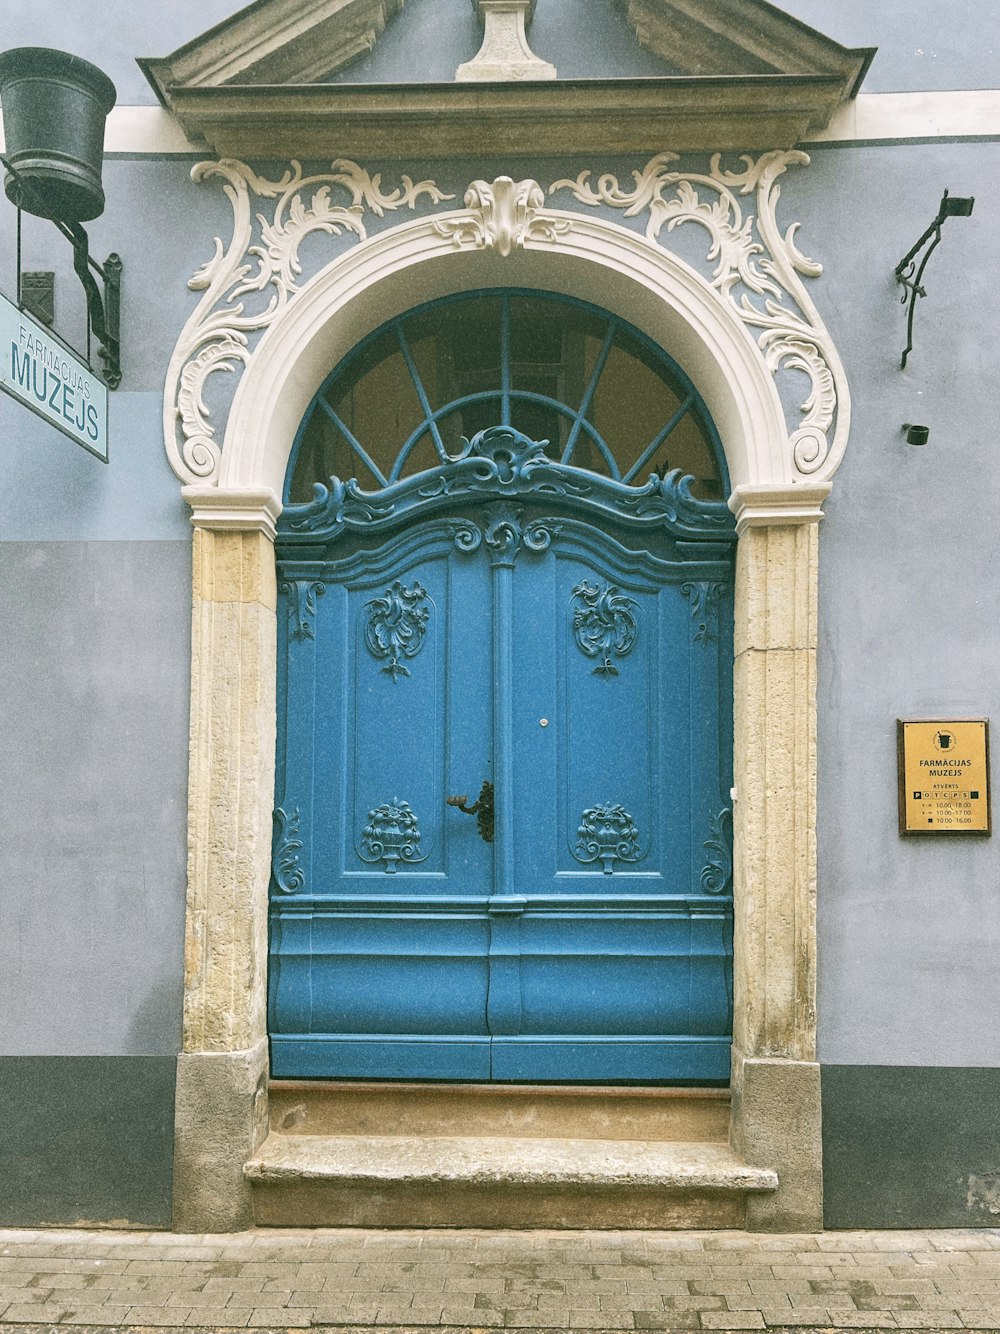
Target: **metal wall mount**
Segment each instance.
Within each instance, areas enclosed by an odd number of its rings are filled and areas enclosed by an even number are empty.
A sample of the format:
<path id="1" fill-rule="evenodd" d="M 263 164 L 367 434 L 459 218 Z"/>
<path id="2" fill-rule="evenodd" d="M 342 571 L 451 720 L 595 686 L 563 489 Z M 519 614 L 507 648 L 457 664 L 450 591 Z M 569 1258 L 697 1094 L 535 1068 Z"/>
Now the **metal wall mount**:
<path id="1" fill-rule="evenodd" d="M 951 197 L 945 189 L 936 218 L 897 265 L 894 271 L 897 282 L 905 288 L 901 303 L 908 306 L 907 315 L 907 343 L 901 357 L 901 370 L 906 367 L 908 357 L 913 345 L 913 322 L 916 298 L 926 296 L 922 281 L 929 257 L 940 242 L 943 223 L 949 217 L 970 216 L 975 202 L 974 197 Z M 931 243 L 918 263 L 917 258 L 919 252 L 930 239 Z"/>
<path id="2" fill-rule="evenodd" d="M 122 261 L 116 253 L 110 254 L 102 266 L 90 256 L 88 235 L 80 223 L 49 219 L 73 246 L 73 267 L 83 286 L 86 298 L 88 317 L 88 336 L 87 359 L 90 360 L 90 336 L 97 338 L 102 365 L 101 374 L 110 389 L 117 389 L 122 379 L 121 358 L 120 322 Z M 21 257 L 21 207 L 17 208 L 17 292 L 19 305 L 25 306 Z M 0 154 L 0 162 L 17 180 L 22 190 L 30 197 L 33 190 L 32 182 L 19 172 L 4 154 Z M 103 296 L 94 277 L 95 271 L 102 280 Z"/>

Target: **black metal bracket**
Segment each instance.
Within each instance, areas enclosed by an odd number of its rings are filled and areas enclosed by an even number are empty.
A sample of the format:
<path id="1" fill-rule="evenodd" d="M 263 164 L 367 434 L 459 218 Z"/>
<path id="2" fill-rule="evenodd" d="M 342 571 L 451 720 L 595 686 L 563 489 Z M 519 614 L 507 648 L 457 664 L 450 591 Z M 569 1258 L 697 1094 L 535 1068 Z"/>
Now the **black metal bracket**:
<path id="1" fill-rule="evenodd" d="M 946 188 L 943 195 L 936 218 L 897 265 L 894 271 L 897 282 L 905 288 L 900 304 L 908 305 L 907 320 L 907 343 L 902 355 L 901 369 L 906 367 L 908 356 L 913 346 L 913 322 L 916 299 L 927 295 L 922 285 L 923 276 L 929 257 L 941 240 L 941 229 L 945 220 L 953 216 L 970 216 L 975 202 L 974 198 L 950 197 Z M 923 255 L 917 267 L 916 255 L 932 237 L 931 244 Z"/>
<path id="2" fill-rule="evenodd" d="M 88 338 L 87 359 L 90 360 L 90 334 L 99 342 L 99 355 L 103 364 L 101 374 L 110 389 L 116 389 L 122 380 L 120 327 L 122 261 L 116 253 L 110 254 L 102 266 L 90 256 L 88 235 L 80 223 L 66 223 L 56 219 L 49 219 L 73 247 L 73 267 L 82 284 L 86 296 L 88 319 Z M 22 306 L 21 211 L 17 209 L 17 303 Z M 5 155 L 0 154 L 0 161 L 14 176 L 26 194 L 34 193 L 32 182 L 19 173 Z M 103 296 L 94 277 L 95 271 L 103 281 Z"/>

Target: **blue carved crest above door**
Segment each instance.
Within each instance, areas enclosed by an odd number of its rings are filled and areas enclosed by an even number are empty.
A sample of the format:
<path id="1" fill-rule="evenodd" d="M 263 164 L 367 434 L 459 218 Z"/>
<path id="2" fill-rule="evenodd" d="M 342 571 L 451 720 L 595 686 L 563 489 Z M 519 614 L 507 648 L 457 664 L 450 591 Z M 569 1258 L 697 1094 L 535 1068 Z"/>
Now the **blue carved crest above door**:
<path id="1" fill-rule="evenodd" d="M 271 924 L 270 1028 L 275 1075 L 570 1081 L 724 1081 L 731 1031 L 731 825 L 732 517 L 720 497 L 726 478 L 711 423 L 682 372 L 610 316 L 536 294 L 484 293 L 414 313 L 378 334 L 330 378 L 305 420 L 279 529 L 279 729 Z M 550 435 L 536 440 L 516 426 L 532 416 Z M 535 338 L 526 322 L 542 311 L 545 326 Z M 465 434 L 487 412 L 494 423 Z M 633 400 L 643 384 L 657 401 Z M 342 473 L 316 473 L 333 459 Z M 366 485 L 343 465 L 355 461 Z"/>

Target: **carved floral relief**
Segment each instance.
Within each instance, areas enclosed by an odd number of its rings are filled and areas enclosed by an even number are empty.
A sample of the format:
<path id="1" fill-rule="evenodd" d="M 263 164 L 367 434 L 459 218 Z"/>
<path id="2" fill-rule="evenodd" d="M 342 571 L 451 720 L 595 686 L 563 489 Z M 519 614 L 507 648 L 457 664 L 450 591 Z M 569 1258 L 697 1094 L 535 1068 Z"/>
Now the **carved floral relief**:
<path id="1" fill-rule="evenodd" d="M 636 615 L 638 604 L 613 585 L 594 583 L 585 580 L 573 587 L 572 594 L 574 636 L 579 648 L 589 658 L 601 658 L 593 673 L 607 677 L 618 675 L 618 670 L 611 661 L 612 657 L 623 658 L 630 653 L 636 641 L 638 630 Z"/>
<path id="2" fill-rule="evenodd" d="M 418 863 L 426 859 L 427 854 L 420 854 L 421 833 L 417 816 L 407 802 L 395 797 L 390 801 L 368 812 L 368 823 L 362 831 L 361 841 L 364 850 L 361 854 L 362 860 L 373 864 L 383 862 L 385 874 L 394 874 L 400 861 L 405 864 Z"/>
<path id="3" fill-rule="evenodd" d="M 638 830 L 630 813 L 620 804 L 605 803 L 596 805 L 583 811 L 573 852 L 576 859 L 583 864 L 601 861 L 604 875 L 613 875 L 615 861 L 630 863 L 641 860 L 643 854 L 640 850 Z"/>
<path id="4" fill-rule="evenodd" d="M 399 580 L 394 580 L 383 596 L 369 601 L 366 605 L 369 611 L 364 633 L 366 646 L 376 659 L 389 659 L 381 671 L 390 675 L 396 684 L 400 676 L 411 676 L 410 670 L 401 659 L 413 659 L 422 648 L 430 616 L 428 592 L 417 580 L 409 589 Z"/>

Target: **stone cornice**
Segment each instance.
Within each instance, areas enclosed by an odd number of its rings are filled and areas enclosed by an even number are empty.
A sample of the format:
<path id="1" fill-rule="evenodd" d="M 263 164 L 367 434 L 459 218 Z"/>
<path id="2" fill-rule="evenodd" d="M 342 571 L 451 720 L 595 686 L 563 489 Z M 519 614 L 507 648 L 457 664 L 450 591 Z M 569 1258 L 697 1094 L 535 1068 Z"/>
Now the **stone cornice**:
<path id="1" fill-rule="evenodd" d="M 275 537 L 275 525 L 282 508 L 279 497 L 270 489 L 242 488 L 196 485 L 188 485 L 181 488 L 182 497 L 191 508 L 191 522 L 195 527 L 215 531 L 260 531 L 273 542 Z"/>
<path id="2" fill-rule="evenodd" d="M 820 134 L 843 101 L 843 81 L 835 75 L 764 74 L 617 80 L 558 80 L 517 83 L 451 83 L 447 84 L 178 87 L 171 90 L 171 105 L 186 134 L 209 145 L 220 157 L 323 157 L 333 142 L 347 156 L 460 156 L 597 152 L 646 152 L 668 141 L 676 150 L 783 148 Z"/>
<path id="3" fill-rule="evenodd" d="M 752 527 L 786 526 L 819 522 L 823 518 L 822 505 L 832 489 L 829 481 L 818 484 L 799 484 L 789 487 L 777 485 L 740 485 L 735 488 L 729 502 L 730 509 L 736 514 L 738 535 Z"/>

